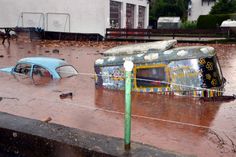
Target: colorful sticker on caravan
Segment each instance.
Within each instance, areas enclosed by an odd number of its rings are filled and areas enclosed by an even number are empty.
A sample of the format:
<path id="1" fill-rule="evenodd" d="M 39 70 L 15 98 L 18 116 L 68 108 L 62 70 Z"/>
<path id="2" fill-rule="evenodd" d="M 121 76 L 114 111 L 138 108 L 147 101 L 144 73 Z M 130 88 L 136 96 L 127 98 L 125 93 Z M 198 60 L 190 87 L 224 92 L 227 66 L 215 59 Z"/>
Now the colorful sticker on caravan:
<path id="1" fill-rule="evenodd" d="M 149 49 L 142 53 L 136 54 L 108 56 L 98 59 L 95 63 L 95 71 L 97 76 L 96 83 L 97 87 L 101 86 L 109 89 L 124 90 L 124 71 L 123 64 L 125 60 L 130 60 L 135 64 L 132 73 L 132 90 L 139 92 L 153 92 L 161 94 L 176 95 L 190 95 L 196 97 L 207 97 L 220 96 L 223 94 L 225 78 L 224 80 L 221 70 L 214 48 L 207 46 L 192 46 L 190 47 L 183 47 L 164 49 L 162 50 L 158 49 Z M 125 48 L 121 51 L 124 52 Z M 119 55 L 119 52 L 115 53 Z M 128 49 L 130 50 L 130 45 Z"/>

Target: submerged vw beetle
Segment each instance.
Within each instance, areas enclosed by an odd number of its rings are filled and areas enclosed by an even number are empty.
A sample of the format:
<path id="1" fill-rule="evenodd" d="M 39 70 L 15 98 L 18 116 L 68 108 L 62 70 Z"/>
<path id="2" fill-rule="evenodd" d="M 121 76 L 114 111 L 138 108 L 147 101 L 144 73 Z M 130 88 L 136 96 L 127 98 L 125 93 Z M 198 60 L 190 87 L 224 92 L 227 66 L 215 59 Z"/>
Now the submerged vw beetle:
<path id="1" fill-rule="evenodd" d="M 132 90 L 140 92 L 152 92 L 169 95 L 188 95 L 196 97 L 211 97 L 222 96 L 223 93 L 225 80 L 222 74 L 214 48 L 207 46 L 194 46 L 173 48 L 177 41 L 175 40 L 171 40 L 167 41 L 162 41 L 150 43 L 137 44 L 113 48 L 104 52 L 104 57 L 95 61 L 96 83 L 97 87 L 101 86 L 105 88 L 114 89 L 124 89 L 125 85 L 124 71 L 123 64 L 125 60 L 129 60 L 134 63 L 134 67 L 132 71 Z"/>
<path id="2" fill-rule="evenodd" d="M 59 79 L 73 76 L 78 74 L 77 70 L 71 65 L 69 64 L 65 61 L 61 59 L 46 57 L 27 57 L 29 58 L 24 58 L 19 60 L 15 66 L 0 69 L 0 72 L 5 72 L 16 76 L 17 75 L 22 76 L 26 78 L 30 78 L 37 82 L 38 81 L 44 81 L 54 79 Z"/>

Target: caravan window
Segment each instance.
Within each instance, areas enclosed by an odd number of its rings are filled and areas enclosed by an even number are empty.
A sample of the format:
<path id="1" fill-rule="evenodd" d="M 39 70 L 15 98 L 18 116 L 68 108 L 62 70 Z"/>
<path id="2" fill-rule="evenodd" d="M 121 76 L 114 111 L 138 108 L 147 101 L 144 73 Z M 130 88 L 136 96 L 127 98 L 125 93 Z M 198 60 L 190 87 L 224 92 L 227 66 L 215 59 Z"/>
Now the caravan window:
<path id="1" fill-rule="evenodd" d="M 168 77 L 166 67 L 166 65 L 160 65 L 158 66 L 147 66 L 143 67 L 141 66 L 136 68 L 136 87 L 140 88 L 145 87 L 167 87 L 168 85 Z"/>

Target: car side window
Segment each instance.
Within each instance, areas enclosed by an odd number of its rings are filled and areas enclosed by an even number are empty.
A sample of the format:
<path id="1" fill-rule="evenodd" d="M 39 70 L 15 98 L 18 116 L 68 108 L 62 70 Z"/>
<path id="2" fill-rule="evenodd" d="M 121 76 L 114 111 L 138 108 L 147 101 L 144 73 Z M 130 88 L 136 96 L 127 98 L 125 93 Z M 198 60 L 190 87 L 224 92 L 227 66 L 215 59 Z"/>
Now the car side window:
<path id="1" fill-rule="evenodd" d="M 29 76 L 30 75 L 31 65 L 30 64 L 20 63 L 19 65 L 18 63 L 14 70 L 15 73 L 23 74 L 24 75 L 28 75 Z"/>
<path id="2" fill-rule="evenodd" d="M 74 67 L 69 65 L 65 65 L 65 66 L 58 67 L 56 70 L 61 78 L 64 78 L 73 76 L 78 74 L 78 73 L 74 68 Z"/>
<path id="3" fill-rule="evenodd" d="M 44 84 L 50 82 L 52 80 L 52 76 L 48 70 L 40 66 L 36 65 L 34 65 L 32 75 L 33 80 L 35 84 Z"/>

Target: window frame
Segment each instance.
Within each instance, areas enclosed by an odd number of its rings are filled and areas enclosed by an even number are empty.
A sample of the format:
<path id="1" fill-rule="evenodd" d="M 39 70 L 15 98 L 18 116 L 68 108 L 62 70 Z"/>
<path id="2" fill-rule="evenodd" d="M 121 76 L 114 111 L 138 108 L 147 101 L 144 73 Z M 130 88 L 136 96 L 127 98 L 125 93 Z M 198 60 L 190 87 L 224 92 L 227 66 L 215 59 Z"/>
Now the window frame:
<path id="1" fill-rule="evenodd" d="M 72 75 L 67 77 L 61 77 L 60 73 L 57 71 L 57 69 L 65 66 L 69 66 L 73 67 L 73 68 L 77 73 L 78 75 L 78 73 L 77 69 L 73 66 L 68 64 L 64 65 L 62 65 L 57 67 L 55 70 L 57 74 L 60 78 L 66 78 L 71 77 L 76 75 Z"/>
<path id="2" fill-rule="evenodd" d="M 13 73 L 18 75 L 27 76 L 31 77 L 32 69 L 33 65 L 32 67 L 32 64 L 28 63 L 22 63 L 24 62 L 20 63 L 17 63 L 14 68 L 13 71 Z M 22 64 L 29 65 L 30 66 L 29 70 L 28 75 L 27 75 L 23 73 L 17 72 L 16 69 L 19 65 L 24 65 Z"/>
<path id="3" fill-rule="evenodd" d="M 145 28 L 145 24 L 146 16 L 145 18 L 146 11 L 146 7 L 144 6 L 139 5 L 138 8 L 138 28 L 143 29 Z"/>
<path id="4" fill-rule="evenodd" d="M 36 64 L 35 63 L 32 67 L 32 75 L 31 73 L 33 79 L 34 71 L 35 67 L 38 67 L 43 69 L 49 72 L 51 80 L 52 78 L 53 80 L 53 75 L 51 71 L 48 69 L 40 65 Z"/>
<path id="5" fill-rule="evenodd" d="M 126 6 L 126 28 L 133 29 L 135 25 L 135 5 L 130 3 L 127 3 Z"/>
<path id="6" fill-rule="evenodd" d="M 138 87 L 137 84 L 137 70 L 140 69 L 144 69 L 159 68 L 164 68 L 164 69 L 166 76 L 166 82 L 170 83 L 170 71 L 168 66 L 166 65 L 168 64 L 164 64 L 160 63 L 162 64 L 156 64 L 146 65 L 142 65 L 134 66 L 133 73 L 134 79 L 133 83 L 135 91 L 136 90 L 140 90 L 150 88 L 150 89 L 157 88 L 161 88 L 159 89 L 166 88 L 170 87 L 170 84 L 166 84 L 166 86 L 156 86 L 142 87 Z"/>
<path id="7" fill-rule="evenodd" d="M 117 1 L 111 0 L 110 3 L 110 7 L 109 5 L 110 9 L 109 22 L 111 28 L 121 28 L 121 18 L 122 14 L 121 16 L 122 8 L 122 3 Z M 112 23 L 113 20 L 116 23 Z M 113 16 L 115 15 L 119 17 L 117 17 Z"/>

